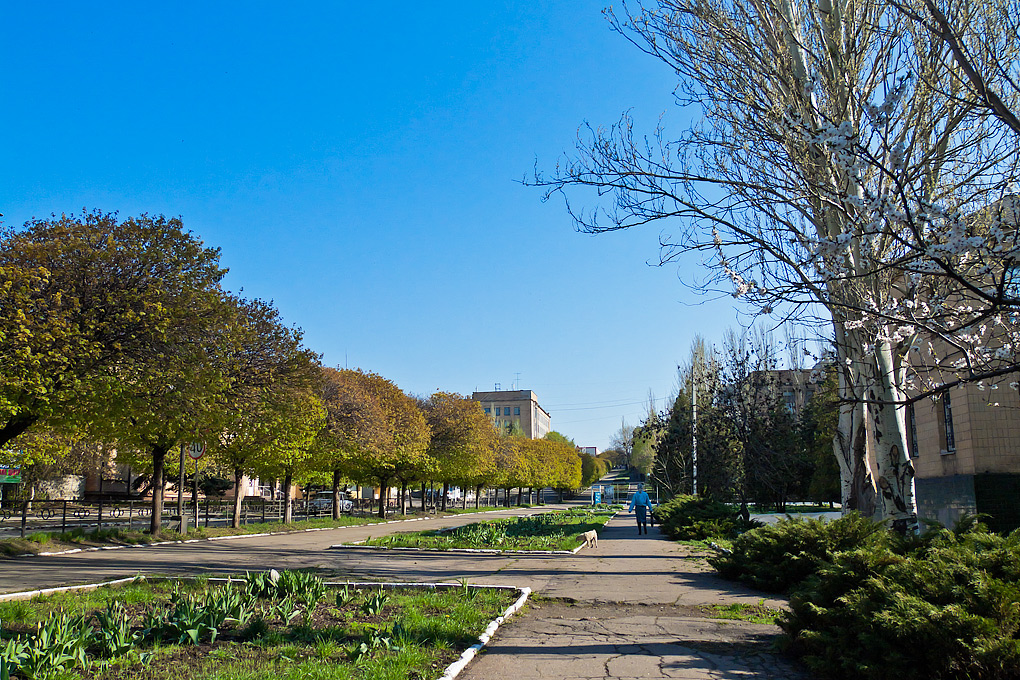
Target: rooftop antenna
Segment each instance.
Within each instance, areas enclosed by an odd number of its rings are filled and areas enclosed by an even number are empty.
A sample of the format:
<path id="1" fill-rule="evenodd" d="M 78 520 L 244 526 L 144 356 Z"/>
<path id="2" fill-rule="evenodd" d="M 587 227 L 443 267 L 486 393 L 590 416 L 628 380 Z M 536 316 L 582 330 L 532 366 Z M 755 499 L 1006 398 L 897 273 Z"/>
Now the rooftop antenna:
<path id="1" fill-rule="evenodd" d="M 520 385 L 519 380 L 521 373 L 516 371 L 515 375 L 516 377 L 514 390 L 519 390 L 520 389 Z"/>
<path id="2" fill-rule="evenodd" d="M 494 386 L 494 391 L 500 391 L 501 384 L 498 382 L 496 382 Z"/>

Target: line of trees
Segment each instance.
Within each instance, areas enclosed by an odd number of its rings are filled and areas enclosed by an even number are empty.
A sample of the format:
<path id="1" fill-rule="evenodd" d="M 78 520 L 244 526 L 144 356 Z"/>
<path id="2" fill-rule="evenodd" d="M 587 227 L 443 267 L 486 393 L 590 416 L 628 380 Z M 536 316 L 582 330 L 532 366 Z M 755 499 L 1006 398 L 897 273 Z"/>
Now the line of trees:
<path id="1" fill-rule="evenodd" d="M 691 494 L 696 489 L 698 494 L 723 501 L 770 507 L 782 512 L 791 500 L 839 501 L 839 472 L 830 448 L 837 421 L 836 386 L 833 371 L 817 371 L 800 385 L 802 403 L 790 403 L 791 387 L 781 383 L 783 373 L 778 370 L 777 348 L 769 334 L 740 334 L 730 331 L 725 334 L 720 351 L 707 345 L 700 337 L 694 341 L 688 361 L 678 369 L 678 389 L 665 410 L 651 412 L 633 432 L 634 464 L 668 495 Z"/>
<path id="2" fill-rule="evenodd" d="M 381 487 L 379 513 L 383 514 L 389 486 L 399 486 L 403 508 L 411 485 L 427 482 L 473 487 L 577 489 L 605 473 L 603 462 L 586 460 L 564 436 L 532 442 L 513 432 L 498 432 L 478 402 L 444 391 L 423 399 L 406 394 L 391 381 L 368 371 L 325 368 L 318 354 L 302 345 L 302 331 L 284 324 L 272 303 L 242 298 L 223 289 L 218 249 L 207 247 L 177 219 L 145 215 L 120 220 L 116 214 L 96 212 L 32 220 L 19 229 L 0 229 L 0 430 L 2 462 L 20 464 L 29 482 L 62 470 L 77 471 L 106 464 L 108 450 L 115 449 L 118 462 L 129 463 L 152 492 L 152 533 L 158 533 L 168 473 L 180 473 L 174 452 L 186 442 L 205 441 L 210 457 L 204 465 L 232 478 L 237 489 L 245 475 L 283 480 L 286 522 L 290 520 L 292 482 L 331 484 L 335 492 L 347 481 Z M 237 492 L 232 521 L 239 525 L 242 494 Z M 334 516 L 339 516 L 339 497 L 334 493 Z"/>

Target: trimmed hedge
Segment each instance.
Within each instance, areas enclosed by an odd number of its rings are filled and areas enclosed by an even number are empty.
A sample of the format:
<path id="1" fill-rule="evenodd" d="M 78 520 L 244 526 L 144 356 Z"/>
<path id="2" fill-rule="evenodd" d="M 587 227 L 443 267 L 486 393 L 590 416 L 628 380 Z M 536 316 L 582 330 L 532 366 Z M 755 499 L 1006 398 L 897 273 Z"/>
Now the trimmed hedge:
<path id="1" fill-rule="evenodd" d="M 697 496 L 682 495 L 678 496 L 658 506 L 653 512 L 655 521 L 666 535 L 675 540 L 700 540 L 716 538 L 733 538 L 750 529 L 762 526 L 758 521 L 744 521 L 729 505 Z"/>

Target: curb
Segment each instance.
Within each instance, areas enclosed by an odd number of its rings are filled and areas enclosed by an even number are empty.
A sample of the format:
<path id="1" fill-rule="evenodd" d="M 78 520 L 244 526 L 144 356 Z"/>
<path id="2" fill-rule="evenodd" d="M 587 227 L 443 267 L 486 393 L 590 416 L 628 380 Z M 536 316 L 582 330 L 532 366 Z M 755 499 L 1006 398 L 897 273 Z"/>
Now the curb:
<path id="1" fill-rule="evenodd" d="M 532 591 L 527 587 L 517 589 L 521 594 L 518 600 L 505 611 L 503 615 L 492 621 L 486 629 L 479 637 L 479 642 L 464 651 L 459 659 L 446 668 L 440 680 L 453 680 L 489 641 L 498 629 L 502 623 L 522 608 L 526 602 Z"/>
<path id="2" fill-rule="evenodd" d="M 476 643 L 465 650 L 458 659 L 446 668 L 440 680 L 454 680 L 478 653 L 491 639 L 503 623 L 523 607 L 532 592 L 532 588 L 498 585 L 470 585 L 470 587 L 494 590 L 512 590 L 520 593 L 520 597 L 499 616 L 488 624 Z M 185 580 L 192 577 L 169 577 L 165 579 L 158 577 L 148 579 L 144 576 L 136 576 L 108 581 L 72 586 L 58 587 L 0 595 L 0 602 L 6 601 L 31 599 L 37 596 L 81 590 L 93 590 L 103 587 L 141 580 Z M 465 584 L 444 582 L 424 583 L 341 582 L 331 582 L 323 582 L 328 586 L 339 586 L 344 585 L 365 588 L 393 589 L 402 588 L 422 588 L 440 590 L 463 588 Z M 211 582 L 229 582 L 233 579 L 216 577 L 207 579 Z"/>
<path id="3" fill-rule="evenodd" d="M 31 599 L 35 597 L 52 594 L 60 592 L 68 592 L 81 590 L 88 591 L 97 589 L 101 587 L 126 583 L 138 580 L 144 580 L 145 576 L 134 576 L 108 581 L 70 586 L 63 586 L 12 593 L 0 594 L 0 602 Z"/>
<path id="4" fill-rule="evenodd" d="M 368 523 L 359 525 L 350 525 L 335 527 L 318 527 L 289 531 L 269 532 L 211 537 L 126 545 L 101 546 L 82 548 L 76 548 L 60 551 L 32 553 L 24 553 L 12 556 L 7 559 L 14 559 L 49 556 L 56 556 L 87 552 L 95 552 L 107 550 L 134 549 L 215 541 L 283 535 L 335 530 L 368 526 L 410 522 L 438 519 L 440 517 L 421 517 L 417 518 Z M 505 512 L 509 509 L 501 509 L 472 513 L 461 513 L 450 516 L 459 516 L 463 514 L 489 514 Z"/>

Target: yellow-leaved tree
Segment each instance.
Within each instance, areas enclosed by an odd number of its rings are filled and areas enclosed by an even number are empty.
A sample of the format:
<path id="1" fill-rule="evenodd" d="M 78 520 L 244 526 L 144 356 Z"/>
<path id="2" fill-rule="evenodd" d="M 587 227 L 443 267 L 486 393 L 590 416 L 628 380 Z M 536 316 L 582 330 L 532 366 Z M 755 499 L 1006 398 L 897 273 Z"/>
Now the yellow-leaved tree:
<path id="1" fill-rule="evenodd" d="M 442 510 L 446 509 L 447 497 L 451 483 L 472 487 L 480 480 L 484 479 L 493 463 L 493 452 L 496 442 L 496 432 L 491 420 L 484 412 L 481 403 L 460 395 L 446 392 L 437 392 L 430 397 L 425 406 L 425 412 L 431 431 L 431 439 L 428 451 L 437 463 L 437 475 L 443 486 Z"/>

